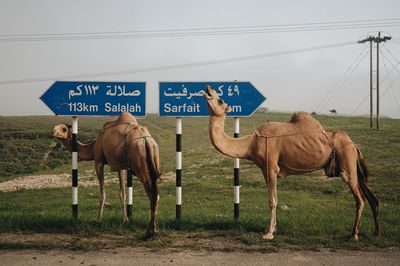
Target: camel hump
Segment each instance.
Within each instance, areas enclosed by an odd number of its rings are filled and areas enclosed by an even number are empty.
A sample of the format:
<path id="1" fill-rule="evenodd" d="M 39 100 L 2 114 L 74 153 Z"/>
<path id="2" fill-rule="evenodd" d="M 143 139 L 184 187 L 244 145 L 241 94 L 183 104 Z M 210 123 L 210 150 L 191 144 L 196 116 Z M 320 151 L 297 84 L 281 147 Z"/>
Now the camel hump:
<path id="1" fill-rule="evenodd" d="M 102 131 L 118 126 L 123 125 L 127 125 L 134 129 L 138 127 L 138 123 L 135 117 L 129 113 L 127 112 L 125 112 L 121 114 L 116 120 L 107 122 L 103 125 L 103 127 Z"/>
<path id="2" fill-rule="evenodd" d="M 320 123 L 314 118 L 306 112 L 298 112 L 294 113 L 290 120 L 286 123 L 274 122 L 269 122 L 263 125 L 257 129 L 260 135 L 267 136 L 282 136 L 301 133 L 314 132 L 322 132 L 324 129 Z"/>
<path id="3" fill-rule="evenodd" d="M 118 118 L 115 122 L 120 123 L 136 123 L 137 125 L 137 121 L 136 119 L 133 115 L 128 112 L 123 112 Z"/>
<path id="4" fill-rule="evenodd" d="M 294 113 L 289 121 L 289 123 L 300 123 L 304 125 L 307 125 L 311 127 L 321 127 L 320 123 L 314 118 L 309 114 L 305 112 L 297 112 L 295 113 Z"/>
<path id="5" fill-rule="evenodd" d="M 305 112 L 296 112 L 298 113 L 294 113 L 289 122 L 299 129 L 306 131 L 313 131 L 324 130 L 321 124 L 314 118 L 309 114 Z"/>

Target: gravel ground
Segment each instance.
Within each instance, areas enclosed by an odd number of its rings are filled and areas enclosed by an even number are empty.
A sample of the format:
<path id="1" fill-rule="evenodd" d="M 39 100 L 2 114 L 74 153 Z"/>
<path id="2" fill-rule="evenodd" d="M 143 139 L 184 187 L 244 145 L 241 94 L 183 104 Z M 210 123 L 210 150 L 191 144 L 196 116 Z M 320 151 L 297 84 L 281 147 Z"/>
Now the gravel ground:
<path id="1" fill-rule="evenodd" d="M 178 252 L 170 252 L 166 251 L 156 252 L 135 248 L 121 248 L 109 250 L 84 252 L 55 250 L 46 251 L 24 250 L 0 251 L 0 260 L 2 265 L 361 265 L 383 265 L 387 266 L 400 264 L 400 255 L 399 251 L 376 251 L 372 252 L 360 251 L 338 251 L 332 252 L 328 251 L 316 252 L 303 251 L 297 252 L 283 251 L 285 252 L 263 254 L 259 253 L 241 253 L 231 252 L 227 253 L 219 252 L 194 252 L 190 251 Z"/>

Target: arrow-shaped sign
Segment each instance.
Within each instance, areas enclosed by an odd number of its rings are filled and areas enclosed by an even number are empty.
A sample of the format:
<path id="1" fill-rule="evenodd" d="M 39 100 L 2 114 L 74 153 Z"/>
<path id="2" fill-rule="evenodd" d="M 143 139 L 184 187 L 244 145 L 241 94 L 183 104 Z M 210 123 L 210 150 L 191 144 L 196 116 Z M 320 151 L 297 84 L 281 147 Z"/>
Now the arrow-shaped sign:
<path id="1" fill-rule="evenodd" d="M 263 103 L 266 98 L 249 82 L 159 82 L 159 95 L 160 99 L 159 112 L 160 116 L 172 116 L 176 117 L 191 116 L 208 116 L 209 114 L 206 102 L 203 96 L 206 85 L 211 85 L 225 102 L 231 107 L 232 111 L 227 114 L 230 116 L 249 116 Z"/>
<path id="2" fill-rule="evenodd" d="M 145 82 L 101 82 L 57 81 L 39 98 L 57 115 L 73 116 L 86 115 L 118 115 L 122 112 L 128 112 L 138 116 L 145 116 Z"/>

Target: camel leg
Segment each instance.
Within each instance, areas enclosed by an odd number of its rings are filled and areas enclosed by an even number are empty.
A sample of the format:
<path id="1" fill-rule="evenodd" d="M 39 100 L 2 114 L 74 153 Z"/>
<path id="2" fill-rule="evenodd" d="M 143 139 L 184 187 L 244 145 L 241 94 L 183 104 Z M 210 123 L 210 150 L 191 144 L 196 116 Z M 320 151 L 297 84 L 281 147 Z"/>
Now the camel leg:
<path id="1" fill-rule="evenodd" d="M 120 170 L 118 171 L 119 181 L 119 195 L 120 201 L 122 205 L 123 211 L 123 222 L 125 225 L 128 221 L 126 206 L 126 197 L 125 186 L 124 177 L 126 173 L 126 171 L 124 170 Z"/>
<path id="2" fill-rule="evenodd" d="M 277 171 L 275 170 L 270 170 L 269 173 L 264 175 L 268 188 L 268 193 L 270 212 L 270 221 L 269 226 L 270 227 L 266 228 L 266 232 L 263 236 L 263 239 L 267 240 L 271 240 L 274 238 L 273 234 L 276 230 L 276 208 L 278 203 L 277 192 Z"/>
<path id="3" fill-rule="evenodd" d="M 150 201 L 151 219 L 149 225 L 148 231 L 147 232 L 147 236 L 150 238 L 154 236 L 157 232 L 156 225 L 156 218 L 158 206 L 159 198 L 159 187 L 157 181 L 152 181 L 148 180 L 150 181 L 143 181 L 146 192 L 147 195 Z"/>
<path id="4" fill-rule="evenodd" d="M 357 175 L 356 170 L 353 170 L 351 175 L 347 174 L 347 172 L 346 171 L 342 171 L 340 175 L 343 181 L 345 181 L 348 185 L 355 199 L 356 203 L 356 216 L 354 225 L 351 237 L 355 240 L 358 240 L 359 228 L 360 223 L 363 209 L 365 205 L 366 199 L 362 193 L 362 192 L 358 184 Z"/>
<path id="5" fill-rule="evenodd" d="M 354 240 L 358 240 L 359 228 L 362 212 L 365 205 L 366 199 L 363 193 L 359 184 L 358 176 L 357 171 L 357 151 L 355 146 L 348 144 L 343 147 L 337 154 L 340 161 L 341 169 L 340 176 L 345 183 L 347 183 L 355 199 L 356 203 L 356 216 L 352 234 L 351 236 Z"/>
<path id="6" fill-rule="evenodd" d="M 99 208 L 97 220 L 99 222 L 101 222 L 103 218 L 104 206 L 106 198 L 105 186 L 104 175 L 104 165 L 100 163 L 96 163 L 95 168 L 97 175 L 99 183 L 100 190 L 99 195 Z"/>

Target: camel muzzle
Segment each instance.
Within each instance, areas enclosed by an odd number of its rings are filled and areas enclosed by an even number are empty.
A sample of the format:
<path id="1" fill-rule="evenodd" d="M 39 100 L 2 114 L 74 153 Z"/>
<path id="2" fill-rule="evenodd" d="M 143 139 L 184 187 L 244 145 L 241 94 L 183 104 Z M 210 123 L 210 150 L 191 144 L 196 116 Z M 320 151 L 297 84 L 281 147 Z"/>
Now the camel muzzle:
<path id="1" fill-rule="evenodd" d="M 62 139 L 66 138 L 60 134 L 60 133 L 55 130 L 52 130 L 51 135 L 56 138 Z"/>
<path id="2" fill-rule="evenodd" d="M 212 90 L 212 87 L 209 85 L 208 84 L 205 90 L 206 93 L 210 98 L 211 96 L 210 90 Z"/>

